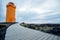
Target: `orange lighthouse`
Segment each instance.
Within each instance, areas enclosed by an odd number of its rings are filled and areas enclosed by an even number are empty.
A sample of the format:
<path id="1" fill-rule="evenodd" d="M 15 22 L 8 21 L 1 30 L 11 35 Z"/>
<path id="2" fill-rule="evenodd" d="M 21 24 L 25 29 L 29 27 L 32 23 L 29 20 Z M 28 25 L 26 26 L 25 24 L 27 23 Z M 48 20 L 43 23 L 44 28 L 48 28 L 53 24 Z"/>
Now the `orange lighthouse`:
<path id="1" fill-rule="evenodd" d="M 16 6 L 13 4 L 15 3 L 9 2 L 6 7 L 7 8 L 6 13 L 6 22 L 16 22 L 15 18 L 15 14 Z"/>

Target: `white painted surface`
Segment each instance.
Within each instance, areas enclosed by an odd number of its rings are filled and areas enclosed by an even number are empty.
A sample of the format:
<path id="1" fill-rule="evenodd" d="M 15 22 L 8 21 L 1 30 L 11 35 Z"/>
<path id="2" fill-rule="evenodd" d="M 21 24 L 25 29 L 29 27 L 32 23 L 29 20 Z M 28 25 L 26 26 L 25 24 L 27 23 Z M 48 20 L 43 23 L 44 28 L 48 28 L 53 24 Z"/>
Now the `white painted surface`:
<path id="1" fill-rule="evenodd" d="M 26 28 L 19 25 L 19 23 L 15 24 L 14 24 L 7 29 L 5 40 L 60 40 L 60 37 L 46 33 L 35 30 Z"/>

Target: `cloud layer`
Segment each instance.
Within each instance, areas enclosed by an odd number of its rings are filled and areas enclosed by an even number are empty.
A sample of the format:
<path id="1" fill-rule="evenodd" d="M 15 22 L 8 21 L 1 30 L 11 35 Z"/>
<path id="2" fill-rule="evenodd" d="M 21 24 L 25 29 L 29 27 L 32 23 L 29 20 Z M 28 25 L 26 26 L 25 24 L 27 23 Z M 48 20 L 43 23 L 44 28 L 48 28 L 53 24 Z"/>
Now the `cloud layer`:
<path id="1" fill-rule="evenodd" d="M 6 8 L 5 7 L 8 2 L 10 2 L 10 1 L 15 3 L 16 7 L 16 21 L 18 22 L 22 22 L 35 23 L 60 23 L 60 1 L 58 0 L 21 0 L 17 1 L 19 0 L 15 0 L 11 1 L 13 0 L 7 0 L 9 1 L 5 0 L 3 4 L 6 4 L 4 6 L 5 12 L 6 10 Z M 6 12 L 4 13 L 6 14 Z"/>

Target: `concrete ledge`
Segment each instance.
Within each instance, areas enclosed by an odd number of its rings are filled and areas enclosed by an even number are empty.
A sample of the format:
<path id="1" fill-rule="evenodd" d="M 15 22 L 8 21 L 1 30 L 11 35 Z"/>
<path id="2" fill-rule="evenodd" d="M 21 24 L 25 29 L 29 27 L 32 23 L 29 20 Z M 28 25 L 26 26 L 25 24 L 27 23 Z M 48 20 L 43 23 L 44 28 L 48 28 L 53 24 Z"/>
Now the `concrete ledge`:
<path id="1" fill-rule="evenodd" d="M 7 28 L 13 24 L 18 23 L 16 22 L 0 22 L 0 40 L 5 40 L 5 36 Z"/>

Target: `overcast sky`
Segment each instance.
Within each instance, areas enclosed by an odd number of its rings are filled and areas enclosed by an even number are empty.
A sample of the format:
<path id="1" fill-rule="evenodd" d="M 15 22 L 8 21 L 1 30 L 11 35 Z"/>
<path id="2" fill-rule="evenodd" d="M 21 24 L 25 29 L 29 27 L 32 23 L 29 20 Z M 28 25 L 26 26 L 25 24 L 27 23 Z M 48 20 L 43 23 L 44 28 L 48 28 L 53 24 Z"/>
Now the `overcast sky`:
<path id="1" fill-rule="evenodd" d="M 6 19 L 5 20 L 6 16 L 6 6 L 9 2 L 13 2 L 16 6 L 16 21 L 18 22 L 22 22 L 35 23 L 60 23 L 60 0 L 3 0 L 5 1 L 1 0 L 0 1 L 0 22 L 4 22 Z"/>

